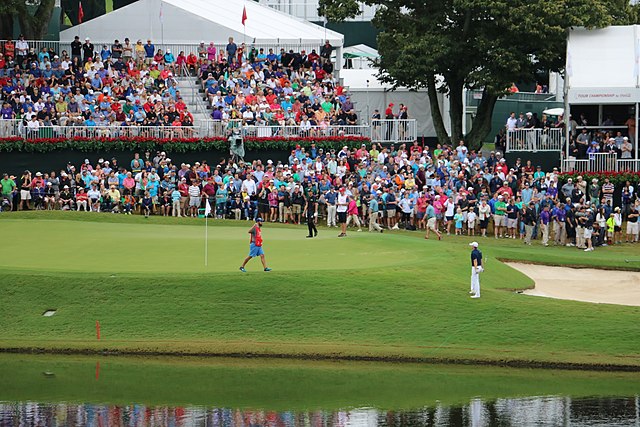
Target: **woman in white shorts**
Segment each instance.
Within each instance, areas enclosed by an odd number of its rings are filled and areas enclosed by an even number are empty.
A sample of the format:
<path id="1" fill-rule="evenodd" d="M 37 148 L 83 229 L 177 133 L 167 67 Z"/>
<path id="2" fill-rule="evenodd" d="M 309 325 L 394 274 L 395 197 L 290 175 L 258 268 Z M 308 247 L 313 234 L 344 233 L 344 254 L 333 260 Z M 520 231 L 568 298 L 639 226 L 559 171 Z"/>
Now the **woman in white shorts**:
<path id="1" fill-rule="evenodd" d="M 467 219 L 468 235 L 474 236 L 475 234 L 475 228 L 477 215 L 476 215 L 475 211 L 471 210 L 467 213 Z"/>
<path id="2" fill-rule="evenodd" d="M 20 210 L 30 210 L 29 204 L 31 199 L 31 185 L 32 179 L 31 174 L 29 170 L 25 170 L 21 178 L 20 203 Z"/>

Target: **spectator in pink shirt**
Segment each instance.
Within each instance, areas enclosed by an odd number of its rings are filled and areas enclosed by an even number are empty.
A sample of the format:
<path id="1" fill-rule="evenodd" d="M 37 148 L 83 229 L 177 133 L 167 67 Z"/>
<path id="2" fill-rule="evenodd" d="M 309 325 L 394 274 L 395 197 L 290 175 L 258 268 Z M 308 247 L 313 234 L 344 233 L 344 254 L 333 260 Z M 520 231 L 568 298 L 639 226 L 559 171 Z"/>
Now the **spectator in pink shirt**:
<path id="1" fill-rule="evenodd" d="M 126 177 L 123 181 L 123 185 L 126 190 L 129 190 L 130 194 L 133 194 L 136 185 L 136 181 L 135 180 L 132 176 L 131 172 L 128 172 Z"/>
<path id="2" fill-rule="evenodd" d="M 208 60 L 214 62 L 212 63 L 216 63 L 216 58 L 217 50 L 213 42 L 210 42 L 209 46 L 207 48 L 207 58 Z"/>
<path id="3" fill-rule="evenodd" d="M 361 227 L 361 223 L 359 219 L 357 203 L 353 197 L 349 197 L 349 200 L 347 210 L 347 217 L 346 226 L 348 227 L 352 220 L 357 227 L 359 227 L 357 231 L 361 232 L 362 231 Z"/>

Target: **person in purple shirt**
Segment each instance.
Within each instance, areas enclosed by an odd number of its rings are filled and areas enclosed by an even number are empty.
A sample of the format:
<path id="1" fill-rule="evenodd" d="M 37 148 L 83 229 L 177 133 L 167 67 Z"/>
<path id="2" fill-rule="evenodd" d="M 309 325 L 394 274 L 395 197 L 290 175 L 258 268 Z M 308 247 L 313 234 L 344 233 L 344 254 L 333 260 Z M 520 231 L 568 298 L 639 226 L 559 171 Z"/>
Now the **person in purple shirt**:
<path id="1" fill-rule="evenodd" d="M 220 106 L 216 109 L 214 109 L 211 115 L 211 116 L 213 120 L 220 120 L 220 122 L 223 118 L 223 108 L 224 107 Z"/>
<path id="2" fill-rule="evenodd" d="M 555 207 L 552 211 L 552 218 L 554 222 L 554 241 L 556 245 L 564 246 L 566 239 L 566 230 L 565 226 L 566 218 L 566 212 L 564 204 L 560 203 L 559 205 Z"/>
<path id="3" fill-rule="evenodd" d="M 0 108 L 0 117 L 4 120 L 10 120 L 15 118 L 15 113 L 12 108 L 8 102 L 4 102 L 2 108 L 1 110 Z"/>
<path id="4" fill-rule="evenodd" d="M 354 109 L 354 105 L 351 101 L 349 94 L 346 98 L 346 99 L 342 104 L 342 109 L 347 112 L 353 109 Z"/>
<path id="5" fill-rule="evenodd" d="M 545 205 L 543 209 L 540 213 L 540 224 L 542 235 L 542 245 L 548 246 L 549 234 L 551 215 L 549 209 L 549 205 Z"/>

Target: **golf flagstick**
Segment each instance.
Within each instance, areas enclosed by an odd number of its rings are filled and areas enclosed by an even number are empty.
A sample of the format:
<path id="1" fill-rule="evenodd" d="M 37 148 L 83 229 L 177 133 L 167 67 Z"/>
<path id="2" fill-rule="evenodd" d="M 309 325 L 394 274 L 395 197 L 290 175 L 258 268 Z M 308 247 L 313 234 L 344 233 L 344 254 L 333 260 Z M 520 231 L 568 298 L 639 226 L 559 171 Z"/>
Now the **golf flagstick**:
<path id="1" fill-rule="evenodd" d="M 208 265 L 208 217 L 211 212 L 211 208 L 208 197 L 206 198 L 205 215 L 205 267 L 209 266 Z"/>

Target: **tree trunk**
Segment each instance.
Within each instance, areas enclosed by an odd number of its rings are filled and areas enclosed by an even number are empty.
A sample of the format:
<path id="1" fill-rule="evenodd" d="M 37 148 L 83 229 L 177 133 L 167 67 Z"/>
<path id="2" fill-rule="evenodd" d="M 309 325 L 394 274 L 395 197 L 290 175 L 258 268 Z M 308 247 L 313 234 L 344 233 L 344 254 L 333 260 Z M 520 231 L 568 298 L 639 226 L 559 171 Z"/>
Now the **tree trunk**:
<path id="1" fill-rule="evenodd" d="M 476 115 L 473 120 L 471 131 L 466 135 L 466 141 L 468 149 L 473 150 L 477 150 L 481 148 L 484 140 L 491 130 L 492 113 L 498 96 L 494 94 L 489 94 L 486 89 L 484 89 L 480 103 L 477 110 Z"/>
<path id="2" fill-rule="evenodd" d="M 13 16 L 10 14 L 0 14 L 0 39 L 5 40 L 9 39 L 13 39 Z"/>
<path id="3" fill-rule="evenodd" d="M 426 76 L 427 84 L 427 91 L 430 104 L 430 108 L 433 122 L 439 144 L 450 144 L 452 140 L 450 140 L 444 124 L 439 103 L 437 91 L 435 85 L 435 75 Z"/>
<path id="4" fill-rule="evenodd" d="M 464 82 L 463 80 L 457 81 L 451 78 L 447 78 L 447 82 L 449 87 L 449 98 L 450 112 L 449 110 L 451 125 L 451 140 L 453 145 L 457 146 L 458 142 L 463 138 L 462 128 L 463 112 L 463 92 Z"/>
<path id="5" fill-rule="evenodd" d="M 42 0 L 34 15 L 31 15 L 24 2 L 18 2 L 17 12 L 19 24 L 21 28 L 21 32 L 27 40 L 42 40 L 47 33 L 49 22 L 50 22 L 55 4 L 55 0 Z"/>

